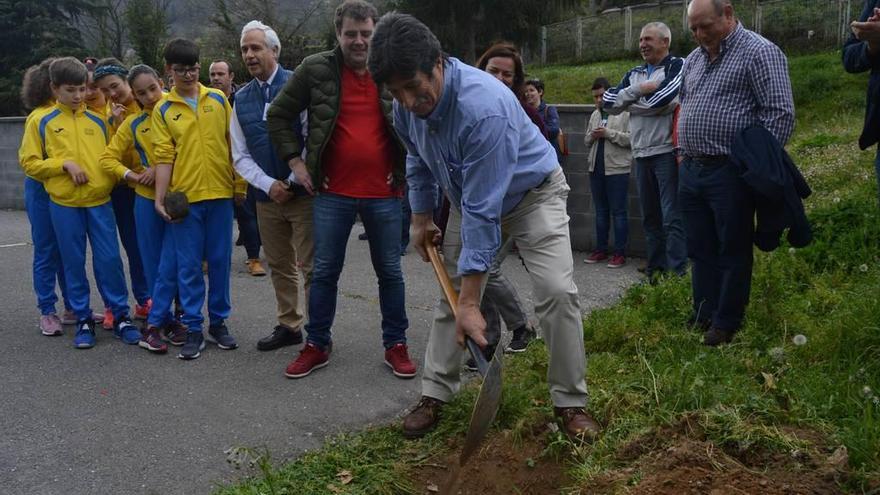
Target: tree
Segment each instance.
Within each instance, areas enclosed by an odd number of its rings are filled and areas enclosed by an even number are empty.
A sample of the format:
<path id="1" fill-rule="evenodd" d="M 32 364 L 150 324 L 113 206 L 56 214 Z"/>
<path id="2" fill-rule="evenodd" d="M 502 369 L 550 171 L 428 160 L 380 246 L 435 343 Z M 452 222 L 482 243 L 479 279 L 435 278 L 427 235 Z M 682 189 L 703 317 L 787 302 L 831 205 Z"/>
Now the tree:
<path id="1" fill-rule="evenodd" d="M 428 2 L 421 0 L 397 0 L 391 3 L 392 7 L 415 16 L 427 24 L 437 36 L 446 51 L 472 63 L 476 59 L 479 51 L 493 41 L 504 39 L 515 43 L 522 48 L 537 41 L 540 26 L 555 19 L 563 10 L 580 4 L 579 0 L 448 0 L 440 2 Z"/>
<path id="2" fill-rule="evenodd" d="M 0 53 L 0 115 L 21 115 L 23 111 L 20 104 L 19 95 L 22 77 L 25 69 L 50 56 L 64 56 L 71 55 L 80 58 L 85 54 L 79 31 L 74 27 L 89 6 L 87 2 L 80 0 L 0 0 L 0 46 L 5 47 Z"/>
<path id="3" fill-rule="evenodd" d="M 124 43 L 126 35 L 123 14 L 125 6 L 125 0 L 91 0 L 90 4 L 80 26 L 87 45 L 94 51 L 94 55 L 99 57 L 110 55 L 122 60 L 124 53 Z"/>
<path id="4" fill-rule="evenodd" d="M 161 52 L 167 36 L 168 28 L 166 13 L 169 6 L 169 0 L 129 0 L 125 10 L 125 17 L 129 33 L 129 40 L 143 63 L 159 70 L 163 65 Z"/>

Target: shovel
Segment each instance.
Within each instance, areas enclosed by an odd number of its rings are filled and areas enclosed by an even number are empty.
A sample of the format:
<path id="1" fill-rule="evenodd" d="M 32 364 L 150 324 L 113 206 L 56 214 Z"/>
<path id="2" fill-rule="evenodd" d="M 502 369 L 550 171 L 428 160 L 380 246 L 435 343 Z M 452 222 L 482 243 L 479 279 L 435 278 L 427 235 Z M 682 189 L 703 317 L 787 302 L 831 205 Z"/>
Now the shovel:
<path id="1" fill-rule="evenodd" d="M 470 337 L 465 337 L 466 345 L 469 352 L 475 361 L 479 372 L 483 380 L 472 414 L 467 433 L 464 446 L 459 458 L 458 466 L 453 469 L 446 486 L 450 487 L 445 493 L 451 493 L 451 487 L 455 484 L 459 470 L 477 449 L 491 426 L 500 405 L 502 385 L 502 367 L 500 347 L 499 345 L 491 362 L 487 362 L 480 347 Z M 440 284 L 445 297 L 454 315 L 457 316 L 457 302 L 458 296 L 448 275 L 435 245 L 429 243 L 427 250 L 432 266 Z"/>

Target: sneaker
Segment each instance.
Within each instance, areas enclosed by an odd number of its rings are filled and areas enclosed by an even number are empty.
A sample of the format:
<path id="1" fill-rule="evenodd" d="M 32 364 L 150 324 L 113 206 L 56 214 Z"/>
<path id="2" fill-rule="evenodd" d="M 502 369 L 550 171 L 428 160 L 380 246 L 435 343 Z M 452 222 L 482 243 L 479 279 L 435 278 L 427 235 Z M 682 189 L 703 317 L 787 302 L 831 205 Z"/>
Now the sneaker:
<path id="1" fill-rule="evenodd" d="M 236 340 L 229 332 L 225 324 L 214 326 L 209 326 L 208 335 L 207 339 L 218 346 L 220 349 L 227 350 L 232 350 L 238 347 Z"/>
<path id="2" fill-rule="evenodd" d="M 78 322 L 73 344 L 75 348 L 82 349 L 86 349 L 94 347 L 96 341 L 94 327 L 93 329 L 94 323 L 89 321 Z"/>
<path id="3" fill-rule="evenodd" d="M 434 429 L 439 422 L 440 418 L 440 412 L 445 403 L 437 399 L 426 396 L 422 396 L 420 401 L 412 411 L 404 417 L 402 428 L 404 437 L 408 439 L 413 439 L 420 438 Z"/>
<path id="4" fill-rule="evenodd" d="M 64 325 L 72 325 L 76 324 L 78 320 L 76 314 L 71 310 L 65 310 L 61 319 L 61 323 Z M 103 315 L 96 312 L 92 312 L 92 321 L 97 324 L 102 323 L 103 321 Z"/>
<path id="5" fill-rule="evenodd" d="M 326 366 L 329 362 L 329 352 L 323 350 L 311 343 L 307 343 L 304 348 L 300 351 L 300 355 L 292 362 L 288 365 L 285 371 L 285 376 L 289 378 L 301 378 L 306 376 L 315 370 Z"/>
<path id="6" fill-rule="evenodd" d="M 136 304 L 135 310 L 134 319 L 139 320 L 146 320 L 152 307 L 152 299 L 148 299 L 144 305 Z"/>
<path id="7" fill-rule="evenodd" d="M 266 271 L 263 267 L 259 259 L 248 259 L 246 262 L 248 272 L 251 276 L 260 277 L 268 275 Z"/>
<path id="8" fill-rule="evenodd" d="M 394 375 L 401 378 L 413 378 L 416 374 L 416 365 L 413 363 L 408 355 L 408 347 L 404 344 L 398 343 L 385 351 L 384 358 L 384 363 L 391 368 Z"/>
<path id="9" fill-rule="evenodd" d="M 584 263 L 591 264 L 595 264 L 604 261 L 609 257 L 605 251 L 598 250 L 594 250 L 585 260 L 584 258 Z"/>
<path id="10" fill-rule="evenodd" d="M 141 331 L 134 325 L 129 317 L 123 316 L 118 322 L 114 329 L 114 336 L 122 340 L 123 343 L 130 345 L 137 345 L 141 339 Z"/>
<path id="11" fill-rule="evenodd" d="M 115 327 L 114 322 L 114 317 L 112 311 L 108 308 L 104 308 L 104 315 L 101 323 L 103 328 L 108 331 L 114 330 Z"/>
<path id="12" fill-rule="evenodd" d="M 184 360 L 191 360 L 196 359 L 200 356 L 200 352 L 205 349 L 205 340 L 201 331 L 194 332 L 188 332 L 186 340 L 177 357 Z"/>
<path id="13" fill-rule="evenodd" d="M 266 351 L 278 349 L 282 347 L 301 344 L 303 339 L 301 329 L 292 330 L 282 325 L 277 325 L 273 330 L 272 334 L 257 341 L 257 349 L 261 351 Z"/>
<path id="14" fill-rule="evenodd" d="M 623 255 L 615 254 L 611 258 L 607 265 L 608 268 L 619 268 L 623 267 L 626 263 L 626 259 Z"/>
<path id="15" fill-rule="evenodd" d="M 63 334 L 62 323 L 56 314 L 52 313 L 47 315 L 42 315 L 39 322 L 39 327 L 43 336 L 59 336 Z"/>
<path id="16" fill-rule="evenodd" d="M 171 323 L 167 324 L 163 329 L 162 339 L 172 345 L 177 346 L 181 346 L 186 343 L 188 331 L 187 327 L 177 320 L 175 318 Z"/>
<path id="17" fill-rule="evenodd" d="M 529 343 L 537 337 L 536 333 L 533 328 L 527 326 L 523 326 L 514 330 L 512 339 L 505 349 L 505 352 L 512 353 L 519 353 L 525 351 Z"/>
<path id="18" fill-rule="evenodd" d="M 161 339 L 158 328 L 154 326 L 150 326 L 143 332 L 140 340 L 138 343 L 139 346 L 153 353 L 162 354 L 166 353 L 168 349 L 167 345 Z"/>
<path id="19" fill-rule="evenodd" d="M 475 372 L 479 371 L 476 361 L 473 357 L 469 357 L 465 364 L 465 369 L 469 371 Z M 494 355 L 496 345 L 487 345 L 483 352 L 484 352 L 484 356 L 487 361 L 491 361 Z"/>

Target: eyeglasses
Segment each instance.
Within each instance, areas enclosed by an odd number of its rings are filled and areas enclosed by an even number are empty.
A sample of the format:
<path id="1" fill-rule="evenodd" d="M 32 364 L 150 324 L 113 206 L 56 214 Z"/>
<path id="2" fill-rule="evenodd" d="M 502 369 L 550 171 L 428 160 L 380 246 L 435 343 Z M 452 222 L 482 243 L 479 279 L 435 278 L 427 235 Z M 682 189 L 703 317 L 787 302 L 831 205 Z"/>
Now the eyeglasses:
<path id="1" fill-rule="evenodd" d="M 191 67 L 172 67 L 172 71 L 178 76 L 183 77 L 187 75 L 198 75 L 200 70 L 200 65 L 196 65 Z"/>

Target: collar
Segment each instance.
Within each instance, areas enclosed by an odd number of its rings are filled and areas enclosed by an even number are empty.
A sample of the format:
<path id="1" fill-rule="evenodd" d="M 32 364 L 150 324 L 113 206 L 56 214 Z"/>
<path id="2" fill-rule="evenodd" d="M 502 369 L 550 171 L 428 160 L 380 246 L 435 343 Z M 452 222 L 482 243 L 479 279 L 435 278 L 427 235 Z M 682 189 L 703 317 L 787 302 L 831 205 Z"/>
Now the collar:
<path id="1" fill-rule="evenodd" d="M 171 101 L 175 101 L 181 103 L 187 103 L 183 96 L 178 93 L 176 86 L 171 89 L 172 90 L 168 93 L 167 100 Z M 198 85 L 198 93 L 196 98 L 200 100 L 207 92 L 207 88 L 199 82 Z"/>
<path id="2" fill-rule="evenodd" d="M 71 116 L 84 113 L 87 109 L 87 108 L 84 102 L 78 108 L 74 109 L 67 105 L 56 101 L 54 107 L 59 110 L 66 115 Z"/>
<path id="3" fill-rule="evenodd" d="M 280 64 L 276 63 L 276 65 L 275 69 L 270 76 L 266 81 L 259 81 L 258 79 L 258 85 L 262 87 L 263 83 L 265 83 L 271 86 L 280 68 Z"/>
<path id="4" fill-rule="evenodd" d="M 425 119 L 430 129 L 436 130 L 443 121 L 451 105 L 453 98 L 453 86 L 456 80 L 458 60 L 450 56 L 444 63 L 443 76 L 444 82 L 442 87 L 440 100 L 432 111 Z"/>
<path id="5" fill-rule="evenodd" d="M 721 42 L 718 55 L 720 57 L 727 51 L 735 47 L 745 29 L 739 20 L 737 20 L 735 28 Z M 700 49 L 704 55 L 708 58 L 710 53 L 701 45 Z"/>

